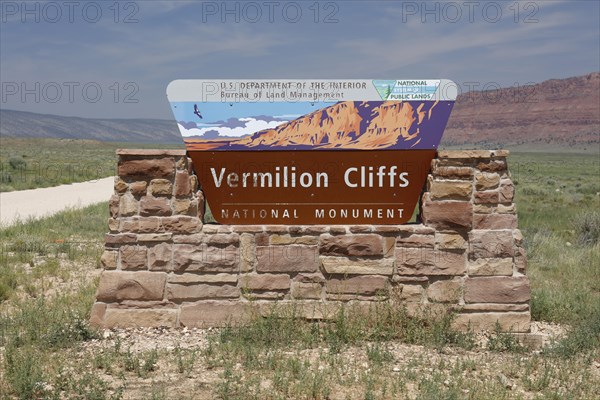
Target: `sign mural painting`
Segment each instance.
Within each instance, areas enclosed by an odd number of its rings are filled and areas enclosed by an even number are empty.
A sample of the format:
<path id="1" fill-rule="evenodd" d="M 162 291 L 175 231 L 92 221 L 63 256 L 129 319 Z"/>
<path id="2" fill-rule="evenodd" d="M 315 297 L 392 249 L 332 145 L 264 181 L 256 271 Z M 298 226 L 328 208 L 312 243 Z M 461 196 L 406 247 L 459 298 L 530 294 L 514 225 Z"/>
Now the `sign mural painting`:
<path id="1" fill-rule="evenodd" d="M 205 196 L 215 219 L 221 224 L 403 224 L 411 218 L 455 101 L 457 89 L 453 81 L 439 80 L 175 80 L 168 86 L 167 96 Z"/>

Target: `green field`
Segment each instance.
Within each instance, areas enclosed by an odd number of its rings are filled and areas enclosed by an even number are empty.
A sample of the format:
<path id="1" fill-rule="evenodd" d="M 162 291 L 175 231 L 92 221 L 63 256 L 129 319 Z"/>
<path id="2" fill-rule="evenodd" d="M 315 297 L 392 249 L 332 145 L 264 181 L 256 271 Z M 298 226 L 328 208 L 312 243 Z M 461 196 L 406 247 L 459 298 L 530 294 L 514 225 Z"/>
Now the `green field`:
<path id="1" fill-rule="evenodd" d="M 54 186 L 97 179 L 115 175 L 117 157 L 114 151 L 119 148 L 155 148 L 156 144 L 119 143 L 69 139 L 33 139 L 0 138 L 0 192 L 29 189 Z M 183 148 L 183 143 L 181 146 L 173 145 L 160 147 L 175 148 Z"/>
<path id="2" fill-rule="evenodd" d="M 409 319 L 401 308 L 381 308 L 367 318 L 356 318 L 350 308 L 330 323 L 305 323 L 285 314 L 258 319 L 244 327 L 191 333 L 178 332 L 180 343 L 169 348 L 156 338 L 144 349 L 133 349 L 126 338 L 105 338 L 86 324 L 99 274 L 99 260 L 108 211 L 106 203 L 80 210 L 70 210 L 43 220 L 23 223 L 0 231 L 2 254 L 0 262 L 0 398 L 133 399 L 289 399 L 582 399 L 600 398 L 600 221 L 600 167 L 599 155 L 579 154 L 513 153 L 508 160 L 517 190 L 518 221 L 525 238 L 532 289 L 531 309 L 534 320 L 560 324 L 567 333 L 540 351 L 524 348 L 509 334 L 493 334 L 485 347 L 477 346 L 477 335 L 452 332 L 448 327 L 449 320 Z M 202 345 L 188 345 L 193 335 L 202 335 Z"/>

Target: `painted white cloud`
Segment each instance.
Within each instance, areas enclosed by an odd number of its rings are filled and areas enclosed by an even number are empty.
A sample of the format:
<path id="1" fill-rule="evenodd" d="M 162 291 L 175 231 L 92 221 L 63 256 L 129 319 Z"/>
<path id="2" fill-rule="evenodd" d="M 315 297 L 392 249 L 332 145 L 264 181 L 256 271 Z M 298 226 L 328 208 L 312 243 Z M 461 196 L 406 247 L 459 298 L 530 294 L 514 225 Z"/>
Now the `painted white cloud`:
<path id="1" fill-rule="evenodd" d="M 244 122 L 244 126 L 232 128 L 228 127 L 216 126 L 202 127 L 187 129 L 179 123 L 178 126 L 183 137 L 201 136 L 208 132 L 218 132 L 220 137 L 239 137 L 251 134 L 261 130 L 273 128 L 288 121 L 269 121 L 259 120 L 249 117 L 247 118 L 239 118 L 239 121 Z"/>

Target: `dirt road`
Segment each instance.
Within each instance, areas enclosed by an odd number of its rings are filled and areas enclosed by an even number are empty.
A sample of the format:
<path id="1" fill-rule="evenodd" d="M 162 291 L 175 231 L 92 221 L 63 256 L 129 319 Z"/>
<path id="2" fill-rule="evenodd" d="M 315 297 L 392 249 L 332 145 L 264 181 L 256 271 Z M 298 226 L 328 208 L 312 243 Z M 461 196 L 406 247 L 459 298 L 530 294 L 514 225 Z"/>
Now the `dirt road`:
<path id="1" fill-rule="evenodd" d="M 14 224 L 18 219 L 23 220 L 48 216 L 69 207 L 81 207 L 108 200 L 113 192 L 114 176 L 97 180 L 54 187 L 0 193 L 0 225 L 4 227 Z"/>

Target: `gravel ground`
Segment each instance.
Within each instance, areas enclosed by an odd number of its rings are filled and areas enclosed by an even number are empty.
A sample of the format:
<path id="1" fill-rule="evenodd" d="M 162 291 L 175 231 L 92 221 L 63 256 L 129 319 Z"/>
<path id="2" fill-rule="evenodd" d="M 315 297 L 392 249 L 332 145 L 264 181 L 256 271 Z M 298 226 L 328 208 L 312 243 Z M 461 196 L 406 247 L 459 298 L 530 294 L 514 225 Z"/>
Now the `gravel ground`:
<path id="1" fill-rule="evenodd" d="M 13 224 L 18 220 L 26 220 L 30 218 L 39 218 L 51 215 L 68 207 L 82 207 L 108 200 L 113 192 L 114 176 L 97 180 L 53 187 L 0 193 L 0 226 L 8 226 Z"/>

